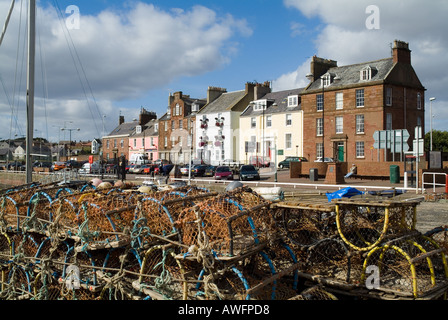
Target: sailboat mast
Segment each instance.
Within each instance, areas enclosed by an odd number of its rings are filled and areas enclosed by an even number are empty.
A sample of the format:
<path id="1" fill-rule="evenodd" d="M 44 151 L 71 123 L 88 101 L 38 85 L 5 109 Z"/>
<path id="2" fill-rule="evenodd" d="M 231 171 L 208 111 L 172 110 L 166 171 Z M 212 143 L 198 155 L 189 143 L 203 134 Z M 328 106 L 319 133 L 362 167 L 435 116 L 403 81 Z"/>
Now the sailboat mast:
<path id="1" fill-rule="evenodd" d="M 28 61 L 27 84 L 27 124 L 26 147 L 26 183 L 28 184 L 32 182 L 32 148 L 33 142 L 34 120 L 34 89 L 35 67 L 35 28 L 36 4 L 35 0 L 29 0 L 28 27 Z"/>

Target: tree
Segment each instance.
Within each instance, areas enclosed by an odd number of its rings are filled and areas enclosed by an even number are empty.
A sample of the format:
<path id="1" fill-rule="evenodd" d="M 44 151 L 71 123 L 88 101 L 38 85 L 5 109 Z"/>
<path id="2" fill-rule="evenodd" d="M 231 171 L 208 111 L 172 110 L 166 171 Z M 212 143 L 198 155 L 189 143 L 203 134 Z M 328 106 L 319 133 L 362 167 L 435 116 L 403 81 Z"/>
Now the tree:
<path id="1" fill-rule="evenodd" d="M 448 152 L 448 131 L 433 130 L 432 134 L 433 146 L 433 151 L 437 151 Z M 425 133 L 425 151 L 430 151 L 430 132 Z"/>

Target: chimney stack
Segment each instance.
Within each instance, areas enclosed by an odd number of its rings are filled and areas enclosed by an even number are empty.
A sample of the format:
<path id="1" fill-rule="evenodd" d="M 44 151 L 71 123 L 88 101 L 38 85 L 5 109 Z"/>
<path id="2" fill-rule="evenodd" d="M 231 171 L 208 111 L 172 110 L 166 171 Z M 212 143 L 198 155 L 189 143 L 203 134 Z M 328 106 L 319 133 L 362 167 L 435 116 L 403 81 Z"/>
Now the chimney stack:
<path id="1" fill-rule="evenodd" d="M 218 87 L 215 87 L 209 86 L 207 92 L 207 104 L 210 103 L 216 99 L 221 95 L 227 91 L 226 89 Z"/>
<path id="2" fill-rule="evenodd" d="M 310 66 L 310 73 L 312 73 L 307 75 L 308 79 L 309 78 L 310 82 L 314 82 L 327 72 L 330 68 L 335 67 L 337 67 L 337 61 L 326 59 L 320 58 L 316 56 L 313 56 Z"/>
<path id="3" fill-rule="evenodd" d="M 139 116 L 139 125 L 144 125 L 150 121 L 152 120 L 156 120 L 157 118 L 157 116 L 155 112 L 150 112 L 143 108 L 142 108 L 141 112 Z"/>
<path id="4" fill-rule="evenodd" d="M 394 40 L 393 51 L 393 62 L 396 63 L 401 62 L 399 63 L 411 64 L 411 51 L 409 48 L 409 43 L 398 40 Z"/>
<path id="5" fill-rule="evenodd" d="M 123 124 L 125 120 L 124 117 L 125 116 L 120 115 L 119 118 L 119 125 Z"/>

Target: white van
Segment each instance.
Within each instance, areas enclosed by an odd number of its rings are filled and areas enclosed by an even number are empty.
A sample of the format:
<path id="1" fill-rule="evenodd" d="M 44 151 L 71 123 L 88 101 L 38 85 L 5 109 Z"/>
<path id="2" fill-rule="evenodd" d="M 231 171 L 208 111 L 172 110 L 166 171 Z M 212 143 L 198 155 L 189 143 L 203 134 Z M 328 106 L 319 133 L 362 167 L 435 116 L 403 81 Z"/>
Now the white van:
<path id="1" fill-rule="evenodd" d="M 135 154 L 131 154 L 129 161 L 130 164 L 144 164 L 149 162 L 145 157 L 145 155 L 144 154 L 136 153 Z"/>
<path id="2" fill-rule="evenodd" d="M 81 168 L 78 172 L 81 173 L 86 174 L 95 173 L 99 173 L 100 171 L 100 166 L 98 162 L 95 162 L 91 164 L 87 162 L 86 164 L 85 162 Z"/>

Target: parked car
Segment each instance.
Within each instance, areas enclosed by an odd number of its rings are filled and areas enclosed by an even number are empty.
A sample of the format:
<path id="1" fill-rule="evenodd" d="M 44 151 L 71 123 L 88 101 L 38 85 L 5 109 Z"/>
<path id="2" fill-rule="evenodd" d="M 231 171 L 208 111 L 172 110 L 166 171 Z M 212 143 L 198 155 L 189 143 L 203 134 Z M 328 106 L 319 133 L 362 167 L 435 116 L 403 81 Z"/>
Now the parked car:
<path id="1" fill-rule="evenodd" d="M 69 160 L 65 162 L 65 166 L 66 168 L 75 169 L 80 169 L 82 167 L 83 163 L 81 162 L 79 162 L 75 160 Z"/>
<path id="2" fill-rule="evenodd" d="M 93 162 L 92 164 L 88 162 L 83 164 L 82 169 L 81 167 L 78 171 L 79 173 L 88 174 L 97 174 L 102 172 L 102 169 L 99 163 L 100 162 Z"/>
<path id="3" fill-rule="evenodd" d="M 195 165 L 192 170 L 192 174 L 196 177 L 200 176 L 204 176 L 205 171 L 207 167 L 207 165 Z"/>
<path id="4" fill-rule="evenodd" d="M 215 175 L 216 169 L 218 167 L 211 165 L 209 167 L 208 165 L 204 173 L 204 177 L 213 177 Z"/>
<path id="5" fill-rule="evenodd" d="M 180 170 L 181 174 L 185 176 L 188 176 L 189 169 L 189 165 L 185 165 L 181 167 Z M 193 167 L 193 166 L 194 165 L 190 166 Z"/>
<path id="6" fill-rule="evenodd" d="M 324 160 L 324 161 L 322 159 L 322 157 L 318 157 L 314 162 L 327 162 L 327 163 L 330 162 L 334 162 L 334 159 L 329 157 L 325 157 Z"/>
<path id="7" fill-rule="evenodd" d="M 249 164 L 258 167 L 269 167 L 270 165 L 270 159 L 269 157 L 257 156 L 250 156 L 249 160 Z"/>
<path id="8" fill-rule="evenodd" d="M 308 160 L 304 157 L 286 157 L 284 161 L 279 162 L 278 167 L 282 169 L 283 168 L 289 168 L 290 166 L 290 162 L 307 162 Z"/>
<path id="9" fill-rule="evenodd" d="M 117 168 L 117 165 L 113 164 L 106 164 L 105 167 L 105 172 L 108 173 L 112 173 L 116 172 Z"/>
<path id="10" fill-rule="evenodd" d="M 7 169 L 10 170 L 18 171 L 22 171 L 23 164 L 20 162 L 12 162 L 8 164 Z"/>
<path id="11" fill-rule="evenodd" d="M 260 180 L 260 176 L 258 171 L 255 166 L 251 165 L 242 165 L 239 172 L 239 178 L 241 181 L 248 180 Z"/>
<path id="12" fill-rule="evenodd" d="M 143 173 L 146 174 L 150 174 L 155 171 L 156 166 L 153 164 L 147 164 L 142 166 L 144 167 L 143 169 Z"/>
<path id="13" fill-rule="evenodd" d="M 129 169 L 130 174 L 131 173 L 134 173 L 139 174 L 137 173 L 142 173 L 144 168 L 142 167 L 145 165 L 135 164 L 137 165 L 133 165 L 135 166 Z"/>
<path id="14" fill-rule="evenodd" d="M 229 166 L 220 166 L 216 168 L 215 175 L 215 180 L 233 180 L 233 172 L 230 168 Z"/>
<path id="15" fill-rule="evenodd" d="M 54 162 L 52 167 L 53 171 L 58 171 L 63 169 L 66 168 L 66 164 L 63 162 Z"/>

